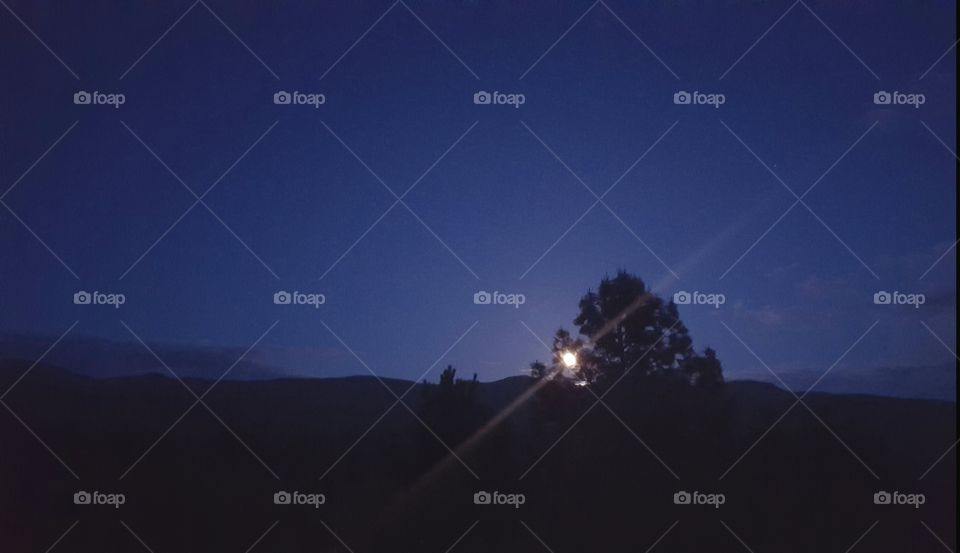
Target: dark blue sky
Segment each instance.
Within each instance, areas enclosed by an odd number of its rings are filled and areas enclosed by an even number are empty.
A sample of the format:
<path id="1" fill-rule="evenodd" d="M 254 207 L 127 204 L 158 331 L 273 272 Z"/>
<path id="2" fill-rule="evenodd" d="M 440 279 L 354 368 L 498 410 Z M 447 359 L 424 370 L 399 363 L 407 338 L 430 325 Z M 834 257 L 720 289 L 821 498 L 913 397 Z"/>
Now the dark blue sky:
<path id="1" fill-rule="evenodd" d="M 326 376 L 367 372 L 334 333 L 380 375 L 417 378 L 470 329 L 442 361 L 489 380 L 515 375 L 546 352 L 531 331 L 547 342 L 558 325 L 570 326 L 580 295 L 620 267 L 638 274 L 665 297 L 681 290 L 725 294 L 725 305 L 680 307 L 696 345 L 717 348 L 728 378 L 772 378 L 744 344 L 792 385 L 810 384 L 878 321 L 817 388 L 875 391 L 930 396 L 954 373 L 956 190 L 955 2 L 822 4 L 662 2 L 640 7 L 628 2 L 589 3 L 407 2 L 361 2 L 346 7 L 173 2 L 154 7 L 6 1 L 0 12 L 0 193 L 9 209 L 0 207 L 0 333 L 58 336 L 79 319 L 70 335 L 133 341 L 121 320 L 148 343 L 244 350 L 279 320 L 258 345 L 255 358 L 298 374 Z M 327 302 L 319 308 L 272 304 L 276 290 L 323 293 Z M 80 289 L 126 294 L 122 308 L 72 304 Z M 875 291 L 925 293 L 922 307 L 873 305 Z M 478 290 L 525 294 L 522 307 L 473 305 Z M 125 94 L 123 106 L 73 105 L 77 90 Z M 325 94 L 321 107 L 273 104 L 278 90 Z M 473 105 L 478 90 L 524 94 L 523 106 Z M 723 106 L 674 105 L 674 92 L 723 93 Z M 924 105 L 875 105 L 874 92 L 923 93 Z M 68 356 L 81 343 L 66 339 L 49 357 Z M 217 186 L 174 226 L 196 200 L 171 171 L 197 195 Z M 614 189 L 560 240 L 601 194 L 617 181 Z M 794 201 L 816 182 L 816 187 L 768 232 Z M 416 182 L 407 196 L 372 227 L 403 192 Z M 203 369 L 216 377 L 231 364 Z"/>

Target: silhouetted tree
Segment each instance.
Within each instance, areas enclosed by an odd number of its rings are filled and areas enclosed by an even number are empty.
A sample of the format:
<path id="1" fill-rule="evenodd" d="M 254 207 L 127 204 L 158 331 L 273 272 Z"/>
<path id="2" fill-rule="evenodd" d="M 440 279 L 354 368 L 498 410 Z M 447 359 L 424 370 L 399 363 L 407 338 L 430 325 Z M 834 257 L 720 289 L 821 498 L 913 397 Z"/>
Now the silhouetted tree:
<path id="1" fill-rule="evenodd" d="M 579 334 L 589 339 L 574 338 L 564 329 L 558 330 L 553 341 L 554 363 L 549 372 L 564 370 L 561 356 L 565 350 L 577 354 L 576 375 L 590 384 L 610 385 L 630 374 L 636 379 L 656 375 L 683 378 L 688 384 L 710 386 L 723 383 L 721 364 L 713 350 L 709 349 L 701 356 L 695 352 L 687 328 L 680 319 L 677 306 L 672 300 L 666 301 L 650 291 L 641 278 L 621 270 L 612 278 L 603 278 L 596 292 L 589 290 L 579 301 L 579 313 L 573 322 L 579 329 Z"/>
<path id="2" fill-rule="evenodd" d="M 478 380 L 475 372 L 471 380 L 456 379 L 456 370 L 451 364 L 441 373 L 438 385 L 427 384 L 425 388 L 422 407 L 422 416 L 429 426 L 451 447 L 465 439 L 479 426 L 480 418 L 475 398 Z"/>
<path id="3" fill-rule="evenodd" d="M 590 291 L 582 297 L 579 304 L 580 312 L 574 321 L 581 334 L 590 338 L 592 353 L 598 365 L 598 378 L 616 379 L 629 372 L 639 375 L 650 375 L 679 367 L 692 353 L 692 341 L 678 315 L 676 306 L 672 301 L 666 302 L 648 290 L 645 283 L 638 277 L 620 270 L 614 278 L 605 277 L 596 291 Z"/>
<path id="4" fill-rule="evenodd" d="M 548 377 L 548 368 L 542 361 L 536 360 L 530 364 L 530 376 L 537 380 L 538 380 Z"/>
<path id="5" fill-rule="evenodd" d="M 719 385 L 724 382 L 720 360 L 716 356 L 716 351 L 708 347 L 704 351 L 704 355 L 695 355 L 690 357 L 686 362 L 683 369 L 690 383 L 697 386 L 710 387 Z"/>

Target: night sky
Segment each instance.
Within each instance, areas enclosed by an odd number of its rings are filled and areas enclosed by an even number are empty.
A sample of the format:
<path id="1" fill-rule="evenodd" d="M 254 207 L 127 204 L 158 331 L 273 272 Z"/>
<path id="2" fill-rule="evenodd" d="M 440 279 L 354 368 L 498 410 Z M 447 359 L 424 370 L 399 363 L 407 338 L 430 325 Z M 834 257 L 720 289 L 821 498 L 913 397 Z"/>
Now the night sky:
<path id="1" fill-rule="evenodd" d="M 255 342 L 248 358 L 288 374 L 326 376 L 367 373 L 411 379 L 437 379 L 442 363 L 489 381 L 520 374 L 530 361 L 550 356 L 543 345 L 560 325 L 571 328 L 580 296 L 620 268 L 639 275 L 664 298 L 680 291 L 725 294 L 723 306 L 685 305 L 679 309 L 697 348 L 717 349 L 727 377 L 773 379 L 763 364 L 801 390 L 836 363 L 818 389 L 952 398 L 956 325 L 955 3 L 731 3 L 531 2 L 352 2 L 348 7 L 220 2 L 171 2 L 147 7 L 3 0 L 0 23 L 0 336 L 34 359 L 78 320 L 45 360 L 96 375 L 105 371 L 82 354 L 96 339 L 123 342 L 109 362 L 141 371 L 122 352 L 146 353 L 132 333 L 161 352 L 187 349 L 226 352 L 203 366 L 171 363 L 186 373 L 216 377 Z M 124 306 L 74 305 L 78 290 L 125 294 Z M 278 290 L 325 294 L 323 306 L 273 304 Z M 272 96 L 279 91 L 326 95 L 324 105 L 275 105 Z M 877 291 L 925 294 L 923 306 L 873 304 Z M 124 105 L 74 105 L 74 92 L 123 93 Z M 474 92 L 523 93 L 524 105 L 474 105 Z M 877 91 L 924 94 L 923 106 L 874 104 Z M 525 295 L 523 306 L 473 304 L 477 291 Z M 676 105 L 677 91 L 724 94 L 724 105 Z"/>

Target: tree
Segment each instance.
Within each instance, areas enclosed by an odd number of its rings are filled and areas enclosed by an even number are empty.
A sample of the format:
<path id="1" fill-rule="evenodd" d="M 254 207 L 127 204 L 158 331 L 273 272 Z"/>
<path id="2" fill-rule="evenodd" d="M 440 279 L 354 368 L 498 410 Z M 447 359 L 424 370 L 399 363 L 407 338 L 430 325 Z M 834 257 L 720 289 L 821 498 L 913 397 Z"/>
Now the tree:
<path id="1" fill-rule="evenodd" d="M 530 364 L 530 374 L 534 379 L 538 380 L 546 378 L 550 375 L 548 368 L 542 361 L 536 360 Z"/>
<path id="2" fill-rule="evenodd" d="M 478 427 L 480 418 L 475 396 L 478 384 L 476 372 L 471 380 L 456 379 L 456 370 L 451 364 L 441 373 L 438 385 L 426 384 L 423 392 L 422 415 L 430 427 L 446 442 L 452 445 L 464 440 Z"/>
<path id="3" fill-rule="evenodd" d="M 599 377 L 616 380 L 629 373 L 648 375 L 664 372 L 679 367 L 693 354 L 692 341 L 678 315 L 676 305 L 671 301 L 667 303 L 648 290 L 642 279 L 620 270 L 614 278 L 604 277 L 596 292 L 588 291 L 579 302 L 580 313 L 574 321 L 581 334 L 590 338 L 592 352 L 599 366 Z"/>
<path id="4" fill-rule="evenodd" d="M 566 350 L 577 354 L 577 376 L 588 383 L 610 385 L 630 375 L 636 380 L 651 376 L 681 376 L 691 385 L 715 385 L 723 382 L 721 365 L 714 350 L 708 348 L 702 357 L 696 353 L 687 329 L 680 319 L 677 306 L 672 300 L 666 301 L 650 291 L 641 278 L 621 270 L 612 278 L 604 276 L 596 292 L 589 290 L 579 301 L 579 313 L 573 321 L 585 339 L 574 338 L 564 329 L 558 330 L 553 341 L 554 370 L 563 369 L 559 356 Z"/>
<path id="5" fill-rule="evenodd" d="M 712 387 L 722 384 L 724 382 L 720 360 L 716 356 L 716 352 L 711 348 L 707 347 L 702 355 L 694 355 L 687 362 L 684 367 L 684 371 L 690 383 L 697 386 Z"/>

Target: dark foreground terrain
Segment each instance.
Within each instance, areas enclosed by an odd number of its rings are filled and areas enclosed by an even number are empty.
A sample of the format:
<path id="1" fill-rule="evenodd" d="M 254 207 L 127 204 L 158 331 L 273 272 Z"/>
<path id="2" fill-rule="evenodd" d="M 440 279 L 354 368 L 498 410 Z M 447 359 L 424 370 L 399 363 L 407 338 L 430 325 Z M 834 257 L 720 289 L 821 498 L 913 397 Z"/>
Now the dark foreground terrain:
<path id="1" fill-rule="evenodd" d="M 97 380 L 40 365 L 10 389 L 29 364 L 9 361 L 0 366 L 0 393 L 6 392 L 0 412 L 0 544 L 5 552 L 50 551 L 61 552 L 304 552 L 308 551 L 399 552 L 578 552 L 599 551 L 906 552 L 956 550 L 956 452 L 947 450 L 956 439 L 955 403 L 812 393 L 798 405 L 793 394 L 763 383 L 731 382 L 713 391 L 632 384 L 614 389 L 598 404 L 593 390 L 516 378 L 477 385 L 468 397 L 443 397 L 437 386 L 417 385 L 396 404 L 411 382 L 360 377 L 324 380 L 224 381 L 185 381 L 163 375 Z M 100 492 L 102 502 L 122 496 L 123 505 L 74 504 L 75 492 Z M 274 504 L 275 492 L 299 492 L 301 501 L 324 500 L 322 506 Z M 498 492 L 499 501 L 523 504 L 474 504 L 477 491 Z M 715 504 L 674 504 L 678 491 Z M 875 504 L 875 494 L 886 491 L 893 499 L 923 504 Z"/>

